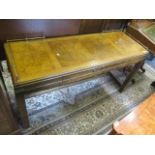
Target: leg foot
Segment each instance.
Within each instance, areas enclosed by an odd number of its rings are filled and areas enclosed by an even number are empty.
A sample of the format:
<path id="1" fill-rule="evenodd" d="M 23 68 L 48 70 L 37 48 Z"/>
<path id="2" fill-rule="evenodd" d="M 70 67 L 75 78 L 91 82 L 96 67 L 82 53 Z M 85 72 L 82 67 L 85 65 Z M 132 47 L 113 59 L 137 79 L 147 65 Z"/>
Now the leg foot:
<path id="1" fill-rule="evenodd" d="M 142 72 L 144 73 L 145 71 L 145 69 L 141 67 Z"/>
<path id="2" fill-rule="evenodd" d="M 135 80 L 133 79 L 131 80 L 132 84 L 135 84 Z"/>
<path id="3" fill-rule="evenodd" d="M 151 86 L 155 88 L 155 82 L 154 80 L 151 84 Z"/>

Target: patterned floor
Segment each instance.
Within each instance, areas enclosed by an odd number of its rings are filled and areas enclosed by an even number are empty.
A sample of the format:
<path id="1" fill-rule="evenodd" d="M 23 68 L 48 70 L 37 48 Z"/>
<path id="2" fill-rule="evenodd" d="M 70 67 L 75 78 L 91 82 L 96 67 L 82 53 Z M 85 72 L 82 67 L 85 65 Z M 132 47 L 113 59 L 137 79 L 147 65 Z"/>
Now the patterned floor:
<path id="1" fill-rule="evenodd" d="M 31 115 L 30 118 L 33 128 L 29 133 L 36 134 L 63 134 L 67 135 L 72 134 L 101 134 L 99 133 L 106 134 L 107 130 L 112 123 L 112 122 L 128 112 L 152 93 L 153 91 L 150 86 L 151 80 L 144 76 L 140 78 L 142 79 L 138 79 L 136 84 L 127 88 L 123 93 L 118 93 L 118 86 L 113 82 L 103 82 L 105 78 L 97 79 L 101 82 L 100 85 L 82 93 L 77 97 L 76 103 L 72 105 L 68 105 L 64 102 L 59 105 L 58 104 L 47 109 L 47 110 L 34 115 Z M 47 124 L 42 126 L 41 123 L 46 121 L 48 118 Z"/>
<path id="2" fill-rule="evenodd" d="M 118 86 L 108 75 L 102 76 L 69 86 L 52 89 L 47 91 L 41 92 L 27 96 L 26 100 L 26 104 L 29 116 L 31 127 L 28 129 L 23 131 L 24 134 L 41 134 L 58 135 L 89 134 L 106 134 L 109 130 L 113 122 L 129 112 L 133 108 L 137 105 L 147 97 L 154 92 L 154 89 L 150 87 L 150 84 L 153 80 L 144 74 L 140 72 L 133 78 L 137 79 L 135 85 L 129 84 L 123 93 L 118 92 Z M 6 83 L 8 87 L 14 108 L 16 110 L 16 105 L 14 99 L 14 94 L 9 74 L 6 77 Z M 121 75 L 117 75 L 121 78 L 124 77 Z"/>

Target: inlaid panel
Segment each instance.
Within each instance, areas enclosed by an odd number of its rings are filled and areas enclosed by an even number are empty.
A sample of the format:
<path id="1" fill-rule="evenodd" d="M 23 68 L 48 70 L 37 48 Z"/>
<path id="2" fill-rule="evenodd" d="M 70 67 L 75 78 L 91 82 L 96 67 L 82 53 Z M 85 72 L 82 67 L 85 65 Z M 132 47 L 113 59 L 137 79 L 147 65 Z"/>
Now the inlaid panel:
<path id="1" fill-rule="evenodd" d="M 23 41 L 13 42 L 9 42 L 5 44 L 5 48 L 12 75 L 13 75 L 14 84 L 19 84 L 26 83 L 40 79 L 57 75 L 61 75 L 61 74 L 97 66 L 102 65 L 107 66 L 114 65 L 120 61 L 124 60 L 125 62 L 131 59 L 139 56 L 143 56 L 147 54 L 147 51 L 139 44 L 133 40 L 123 32 L 109 32 L 105 33 L 100 33 L 85 35 L 80 35 L 68 37 L 55 38 L 35 40 Z"/>
<path id="2" fill-rule="evenodd" d="M 144 29 L 143 31 L 154 43 L 155 41 L 155 24 L 152 24 L 152 25 Z"/>
<path id="3" fill-rule="evenodd" d="M 155 23 L 151 20 L 132 20 L 129 24 L 126 30 L 127 33 L 139 42 L 148 49 L 151 53 L 155 54 Z"/>

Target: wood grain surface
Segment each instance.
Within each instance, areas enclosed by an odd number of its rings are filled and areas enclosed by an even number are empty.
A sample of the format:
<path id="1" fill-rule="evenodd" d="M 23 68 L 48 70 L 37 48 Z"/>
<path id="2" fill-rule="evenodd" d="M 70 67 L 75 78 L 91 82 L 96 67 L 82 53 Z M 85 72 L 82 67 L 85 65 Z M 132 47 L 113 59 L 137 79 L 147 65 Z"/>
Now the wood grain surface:
<path id="1" fill-rule="evenodd" d="M 137 57 L 146 55 L 148 52 L 139 44 L 124 33 L 122 32 L 108 32 L 106 33 L 100 33 L 85 35 L 80 35 L 68 37 L 65 37 L 35 40 L 22 41 L 10 42 L 5 43 L 5 49 L 10 68 L 13 77 L 14 85 L 18 84 L 27 83 L 31 81 L 35 81 L 35 80 L 53 76 L 58 75 L 69 72 L 88 68 L 97 66 L 102 65 L 106 66 L 113 65 L 118 62 L 123 60 L 126 62 L 131 59 Z"/>
<path id="2" fill-rule="evenodd" d="M 129 135 L 139 135 L 155 134 L 155 93 L 152 95 L 141 104 L 134 110 L 128 115 L 123 119 L 121 121 L 117 122 L 114 123 L 113 127 L 116 132 L 116 133 L 120 134 Z"/>

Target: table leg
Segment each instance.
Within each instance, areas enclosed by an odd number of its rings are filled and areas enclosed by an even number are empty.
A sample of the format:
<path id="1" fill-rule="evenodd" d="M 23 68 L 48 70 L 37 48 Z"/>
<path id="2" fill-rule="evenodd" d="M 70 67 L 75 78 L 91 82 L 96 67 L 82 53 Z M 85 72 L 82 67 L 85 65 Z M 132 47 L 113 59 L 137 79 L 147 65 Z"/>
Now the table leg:
<path id="1" fill-rule="evenodd" d="M 131 81 L 134 83 L 134 79 L 133 81 L 132 78 L 137 71 L 141 68 L 144 62 L 145 61 L 142 61 L 136 64 L 135 65 L 132 70 L 127 76 L 123 83 L 118 80 L 111 72 L 109 72 L 110 76 L 115 80 L 118 85 L 119 83 L 120 89 L 119 91 L 122 92 L 128 83 Z"/>
<path id="2" fill-rule="evenodd" d="M 129 72 L 129 74 L 126 78 L 125 80 L 121 86 L 120 91 L 121 93 L 123 91 L 125 87 L 129 82 L 137 71 L 140 69 L 144 62 L 145 61 L 142 61 L 136 64 L 135 65 L 132 70 L 130 74 Z"/>
<path id="3" fill-rule="evenodd" d="M 24 94 L 17 94 L 16 96 L 16 100 L 18 108 L 18 110 L 20 118 L 21 123 L 24 128 L 28 128 L 29 126 L 29 120 L 26 107 L 25 102 Z"/>
<path id="4" fill-rule="evenodd" d="M 123 135 L 121 134 L 116 132 L 114 128 L 112 126 L 112 129 L 110 133 L 107 135 Z"/>
<path id="5" fill-rule="evenodd" d="M 144 62 L 143 62 L 140 68 L 144 74 L 145 70 L 143 67 L 144 66 Z"/>

